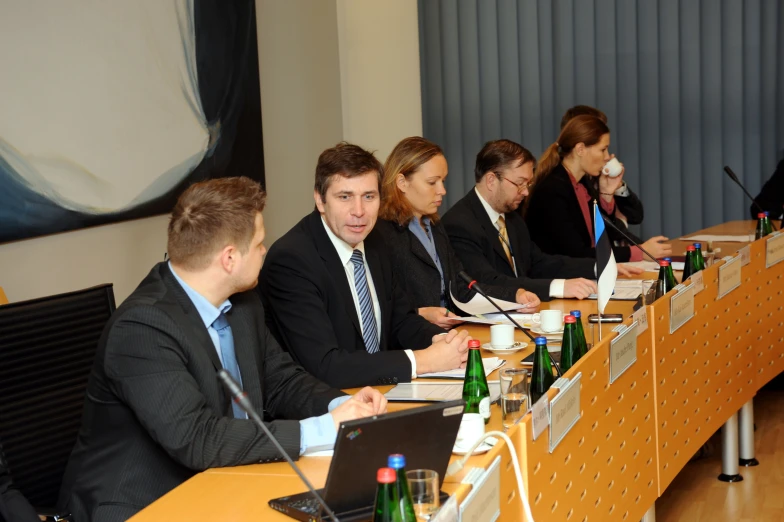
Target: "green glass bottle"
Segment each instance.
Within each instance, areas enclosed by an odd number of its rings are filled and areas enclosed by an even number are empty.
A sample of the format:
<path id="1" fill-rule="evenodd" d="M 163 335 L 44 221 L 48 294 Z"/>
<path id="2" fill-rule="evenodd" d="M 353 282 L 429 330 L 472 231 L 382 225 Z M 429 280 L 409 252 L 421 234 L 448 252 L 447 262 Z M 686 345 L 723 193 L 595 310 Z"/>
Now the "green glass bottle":
<path id="1" fill-rule="evenodd" d="M 481 343 L 477 340 L 472 340 L 468 342 L 469 353 L 466 365 L 466 370 L 462 395 L 463 400 L 466 402 L 465 413 L 478 413 L 483 416 L 485 424 L 489 423 L 490 415 L 490 396 L 482 359 L 479 348 Z"/>
<path id="2" fill-rule="evenodd" d="M 668 285 L 671 289 L 678 284 L 677 280 L 674 275 L 674 272 L 672 266 L 672 259 L 668 257 L 663 259 L 669 263 L 666 270 L 666 276 L 668 280 Z"/>
<path id="3" fill-rule="evenodd" d="M 668 286 L 667 267 L 670 264 L 666 261 L 662 260 L 658 262 L 660 266 L 658 277 L 656 284 L 656 288 L 655 299 L 660 298 L 670 290 Z"/>
<path id="4" fill-rule="evenodd" d="M 537 337 L 535 340 L 535 346 L 534 360 L 530 390 L 532 404 L 536 403 L 547 391 L 555 381 L 552 371 L 552 362 L 548 351 L 545 337 Z"/>
<path id="5" fill-rule="evenodd" d="M 766 235 L 767 235 L 765 223 L 765 213 L 758 213 L 758 219 L 755 232 L 755 240 L 760 239 Z"/>
<path id="6" fill-rule="evenodd" d="M 572 314 L 564 317 L 564 331 L 562 340 L 562 344 L 560 364 L 561 370 L 564 372 L 571 368 L 576 363 L 579 358 L 579 345 L 576 333 L 575 318 Z"/>
<path id="7" fill-rule="evenodd" d="M 588 351 L 587 342 L 583 326 L 581 320 L 581 311 L 577 310 L 573 310 L 569 313 L 575 318 L 575 333 L 579 346 L 579 354 L 578 359 L 585 355 Z"/>
<path id="8" fill-rule="evenodd" d="M 705 269 L 705 260 L 701 250 L 701 243 L 694 243 L 695 250 L 694 259 L 694 264 L 696 269 L 694 272 L 700 271 Z"/>
<path id="9" fill-rule="evenodd" d="M 378 484 L 377 488 L 373 518 L 373 522 L 403 522 L 400 510 L 400 504 L 396 484 L 396 474 L 394 469 L 390 468 L 380 468 L 377 473 L 377 480 Z"/>
<path id="10" fill-rule="evenodd" d="M 773 227 L 771 221 L 770 222 L 769 212 L 765 211 L 764 214 L 764 223 L 765 235 L 768 235 L 773 233 Z"/>
<path id="11" fill-rule="evenodd" d="M 400 505 L 401 518 L 402 522 L 416 522 L 416 515 L 414 510 L 412 498 L 405 472 L 405 467 L 406 463 L 404 455 L 400 454 L 393 454 L 388 456 L 388 467 L 396 470 L 396 484 Z"/>
<path id="12" fill-rule="evenodd" d="M 693 245 L 689 245 L 686 250 L 686 255 L 684 263 L 684 268 L 682 278 L 682 282 L 685 282 L 692 275 L 693 271 L 693 261 L 695 249 Z"/>

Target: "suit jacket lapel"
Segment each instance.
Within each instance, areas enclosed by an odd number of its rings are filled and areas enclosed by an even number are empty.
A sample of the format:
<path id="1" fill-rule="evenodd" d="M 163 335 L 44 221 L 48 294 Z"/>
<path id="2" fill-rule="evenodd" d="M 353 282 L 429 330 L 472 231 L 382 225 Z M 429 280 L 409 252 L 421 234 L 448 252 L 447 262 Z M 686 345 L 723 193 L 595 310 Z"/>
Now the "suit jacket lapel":
<path id="1" fill-rule="evenodd" d="M 343 300 L 345 308 L 357 332 L 361 336 L 361 328 L 356 308 L 344 267 L 341 263 L 340 259 L 324 228 L 321 216 L 316 210 L 310 216 L 309 223 L 316 247 L 320 255 L 326 266 L 327 270 L 333 279 Z"/>
<path id="2" fill-rule="evenodd" d="M 435 263 L 420 240 L 411 232 L 405 227 L 403 232 L 409 240 L 411 252 L 424 263 L 430 266 L 434 269 L 437 270 Z"/>
<path id="3" fill-rule="evenodd" d="M 509 264 L 506 254 L 502 246 L 498 230 L 490 219 L 484 207 L 476 194 L 474 189 L 470 189 L 470 203 L 476 218 L 485 231 L 496 254 L 501 258 L 502 262 L 508 266 Z"/>
<path id="4" fill-rule="evenodd" d="M 172 274 L 168 265 L 163 265 L 163 278 L 165 283 L 173 292 L 176 302 L 162 302 L 161 306 L 178 324 L 187 325 L 182 331 L 190 338 L 193 345 L 202 348 L 206 353 L 216 370 L 223 368 L 214 345 L 198 312 L 188 296 Z"/>
<path id="5" fill-rule="evenodd" d="M 260 352 L 255 331 L 250 328 L 253 323 L 253 318 L 249 317 L 247 311 L 239 307 L 233 306 L 227 315 L 232 332 L 236 356 L 242 379 L 242 387 L 258 410 L 263 409 L 262 392 L 261 383 L 259 378 L 261 367 L 258 359 Z"/>

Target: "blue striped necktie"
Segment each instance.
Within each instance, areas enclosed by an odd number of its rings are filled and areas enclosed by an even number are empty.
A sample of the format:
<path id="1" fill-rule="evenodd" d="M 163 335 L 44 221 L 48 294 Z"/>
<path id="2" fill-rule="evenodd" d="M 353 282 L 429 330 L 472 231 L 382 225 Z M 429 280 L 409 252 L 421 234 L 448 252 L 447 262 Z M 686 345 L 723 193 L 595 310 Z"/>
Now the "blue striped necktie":
<path id="1" fill-rule="evenodd" d="M 236 382 L 242 386 L 242 381 L 235 351 L 232 330 L 225 315 L 222 311 L 216 320 L 212 323 L 212 327 L 216 330 L 218 334 L 222 361 L 224 369 L 230 373 Z M 244 419 L 248 418 L 247 414 L 239 405 L 232 401 L 232 406 L 235 418 Z"/>
<path id="2" fill-rule="evenodd" d="M 373 306 L 366 275 L 362 252 L 359 250 L 354 250 L 350 259 L 354 265 L 354 283 L 358 298 L 360 308 L 362 324 L 363 338 L 367 351 L 372 354 L 379 351 L 378 333 Z"/>

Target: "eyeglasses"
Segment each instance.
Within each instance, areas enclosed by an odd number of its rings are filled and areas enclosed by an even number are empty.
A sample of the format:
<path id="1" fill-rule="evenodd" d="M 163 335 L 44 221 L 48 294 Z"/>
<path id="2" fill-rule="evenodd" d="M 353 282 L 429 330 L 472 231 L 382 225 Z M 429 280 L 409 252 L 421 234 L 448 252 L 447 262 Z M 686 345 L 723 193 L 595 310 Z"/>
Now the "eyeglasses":
<path id="1" fill-rule="evenodd" d="M 516 187 L 518 193 L 521 193 L 530 188 L 532 185 L 529 181 L 524 181 L 521 183 L 517 183 L 501 175 L 496 173 L 496 176 L 500 179 L 505 180 L 512 184 Z"/>

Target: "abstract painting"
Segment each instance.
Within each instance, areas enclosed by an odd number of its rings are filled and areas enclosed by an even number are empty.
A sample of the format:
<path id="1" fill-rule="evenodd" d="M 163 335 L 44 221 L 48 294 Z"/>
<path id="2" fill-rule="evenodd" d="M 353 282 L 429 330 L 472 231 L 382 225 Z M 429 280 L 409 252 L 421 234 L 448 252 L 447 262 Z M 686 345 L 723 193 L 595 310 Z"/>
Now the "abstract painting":
<path id="1" fill-rule="evenodd" d="M 169 212 L 181 191 L 195 181 L 224 176 L 245 175 L 263 182 L 264 176 L 255 0 L 139 0 L 120 2 L 26 0 L 5 4 L 0 26 L 0 243 Z"/>

